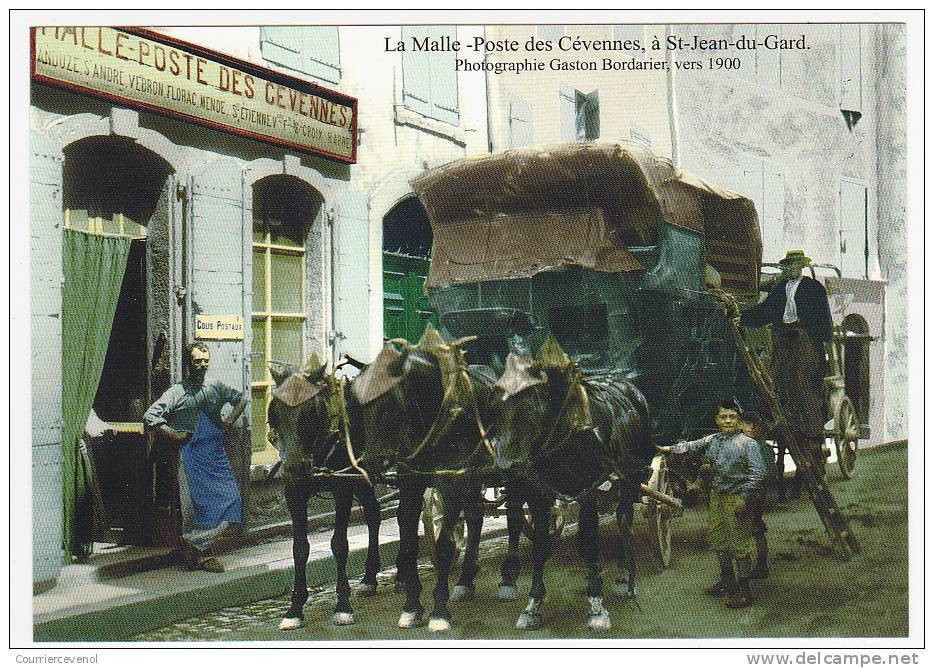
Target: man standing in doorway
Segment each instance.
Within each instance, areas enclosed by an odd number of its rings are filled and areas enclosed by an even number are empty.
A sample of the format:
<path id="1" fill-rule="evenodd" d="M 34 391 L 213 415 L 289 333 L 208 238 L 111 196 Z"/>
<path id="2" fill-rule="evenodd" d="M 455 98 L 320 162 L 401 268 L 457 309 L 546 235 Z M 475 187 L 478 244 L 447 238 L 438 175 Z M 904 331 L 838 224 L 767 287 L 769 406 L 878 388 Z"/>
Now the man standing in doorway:
<path id="1" fill-rule="evenodd" d="M 832 338 L 833 324 L 826 291 L 821 283 L 812 278 L 802 275 L 802 270 L 812 262 L 803 250 L 789 250 L 779 263 L 782 271 L 781 277 L 761 303 L 743 311 L 739 323 L 748 327 L 760 327 L 770 323 L 772 342 L 771 371 L 778 399 L 787 424 L 796 434 L 801 444 L 811 452 L 819 471 L 823 472 L 825 459 L 823 427 L 826 416 L 823 383 L 827 370 L 825 344 Z"/>
<path id="2" fill-rule="evenodd" d="M 204 382 L 210 359 L 210 351 L 204 343 L 192 343 L 186 349 L 186 373 L 183 381 L 169 388 L 145 413 L 144 420 L 147 426 L 181 445 L 181 464 L 179 468 L 179 480 L 183 517 L 182 556 L 187 568 L 219 572 L 225 569 L 213 552 L 213 546 L 219 535 L 242 524 L 242 503 L 237 481 L 224 448 L 223 435 L 240 416 L 246 406 L 246 400 L 241 393 L 218 381 Z M 228 403 L 234 406 L 226 421 L 221 418 L 221 410 Z"/>

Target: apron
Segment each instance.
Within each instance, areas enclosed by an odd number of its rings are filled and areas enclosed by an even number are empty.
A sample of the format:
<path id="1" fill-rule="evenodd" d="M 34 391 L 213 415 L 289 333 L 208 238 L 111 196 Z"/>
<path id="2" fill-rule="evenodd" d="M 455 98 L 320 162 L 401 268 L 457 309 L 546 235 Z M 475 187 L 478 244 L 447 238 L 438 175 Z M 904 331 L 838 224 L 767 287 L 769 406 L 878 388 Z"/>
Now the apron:
<path id="1" fill-rule="evenodd" d="M 193 524 L 196 529 L 212 529 L 225 521 L 238 523 L 242 521 L 242 503 L 237 482 L 223 445 L 223 431 L 203 413 L 199 411 L 197 428 L 193 435 L 181 448 L 189 492 L 194 510 Z"/>

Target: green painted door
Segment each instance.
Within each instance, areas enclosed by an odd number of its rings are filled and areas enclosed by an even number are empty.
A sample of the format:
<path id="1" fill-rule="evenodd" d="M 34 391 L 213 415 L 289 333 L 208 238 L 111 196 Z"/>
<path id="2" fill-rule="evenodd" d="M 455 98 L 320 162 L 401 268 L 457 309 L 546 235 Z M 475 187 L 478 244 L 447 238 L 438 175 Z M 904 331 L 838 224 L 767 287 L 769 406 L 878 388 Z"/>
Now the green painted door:
<path id="1" fill-rule="evenodd" d="M 416 342 L 429 322 L 437 326 L 437 314 L 430 304 L 424 290 L 424 286 L 430 264 L 428 259 L 383 252 L 384 326 L 384 339 L 404 338 L 411 342 Z"/>

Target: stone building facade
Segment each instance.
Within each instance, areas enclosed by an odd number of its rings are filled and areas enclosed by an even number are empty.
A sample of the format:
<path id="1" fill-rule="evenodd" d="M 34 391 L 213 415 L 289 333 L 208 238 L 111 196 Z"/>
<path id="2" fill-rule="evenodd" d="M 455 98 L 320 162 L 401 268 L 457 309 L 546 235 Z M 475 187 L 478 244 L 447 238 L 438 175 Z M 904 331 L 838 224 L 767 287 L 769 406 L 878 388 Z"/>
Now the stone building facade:
<path id="1" fill-rule="evenodd" d="M 99 389 L 94 408 L 102 419 L 123 428 L 121 453 L 102 453 L 98 474 L 113 477 L 113 490 L 104 489 L 105 528 L 100 540 L 172 544 L 177 518 L 171 461 L 163 461 L 141 426 L 141 412 L 166 386 L 181 379 L 183 346 L 195 338 L 199 317 L 224 316 L 244 323 L 240 338 L 206 341 L 212 352 L 211 376 L 252 394 L 252 405 L 227 451 L 245 489 L 256 466 L 270 466 L 278 456 L 266 440 L 265 410 L 270 383 L 266 363 L 271 358 L 300 364 L 313 352 L 331 361 L 347 354 L 366 361 L 375 355 L 383 341 L 383 224 L 391 219 L 394 236 L 429 227 L 412 203 L 408 180 L 426 169 L 487 148 L 485 82 L 481 75 L 460 76 L 427 53 L 387 52 L 387 40 L 407 39 L 421 27 L 304 27 L 149 28 L 151 38 L 177 45 L 190 44 L 216 54 L 358 100 L 356 162 L 341 161 L 197 124 L 103 97 L 34 81 L 31 88 L 30 124 L 32 232 L 34 583 L 52 583 L 63 564 L 62 533 L 74 519 L 63 516 L 62 375 L 56 362 L 62 351 L 62 228 L 69 227 L 104 234 L 136 233 L 121 291 L 133 294 L 118 304 L 110 348 L 132 348 L 139 364 L 103 368 L 101 387 L 120 385 L 139 395 L 122 402 Z M 143 309 L 145 323 L 132 330 L 118 323 L 130 322 L 124 301 Z M 432 27 L 434 32 L 467 38 L 481 28 Z M 146 194 L 133 184 L 150 183 Z"/>
<path id="2" fill-rule="evenodd" d="M 728 47 L 701 52 L 677 50 L 674 57 L 681 62 L 700 61 L 704 69 L 675 70 L 673 89 L 678 131 L 676 158 L 681 167 L 750 197 L 756 203 L 762 229 L 764 262 L 778 262 L 786 249 L 803 248 L 815 262 L 839 266 L 845 279 L 863 279 L 857 295 L 848 297 L 876 319 L 867 325 L 877 338 L 870 351 L 877 374 L 873 381 L 874 442 L 882 442 L 907 436 L 906 257 L 905 132 L 905 28 L 901 24 L 839 24 L 751 25 L 671 25 L 670 33 L 732 44 L 784 40 L 789 48 L 779 49 Z"/>

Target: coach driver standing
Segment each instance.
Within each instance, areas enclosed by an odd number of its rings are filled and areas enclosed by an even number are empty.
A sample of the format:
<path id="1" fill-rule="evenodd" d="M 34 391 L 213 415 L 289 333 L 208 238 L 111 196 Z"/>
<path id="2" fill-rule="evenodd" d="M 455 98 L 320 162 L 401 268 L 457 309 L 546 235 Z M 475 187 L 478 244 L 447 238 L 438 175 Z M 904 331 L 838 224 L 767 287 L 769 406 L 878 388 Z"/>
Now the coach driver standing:
<path id="1" fill-rule="evenodd" d="M 740 324 L 749 327 L 760 327 L 770 323 L 772 342 L 771 373 L 783 415 L 788 425 L 796 434 L 803 446 L 806 443 L 820 472 L 824 471 L 824 437 L 823 426 L 825 419 L 823 380 L 827 372 L 825 345 L 832 337 L 833 325 L 826 291 L 821 283 L 812 278 L 802 275 L 802 270 L 812 262 L 802 250 L 789 250 L 780 262 L 782 275 L 763 301 L 739 314 L 734 303 L 730 302 L 731 316 L 740 315 Z"/>

